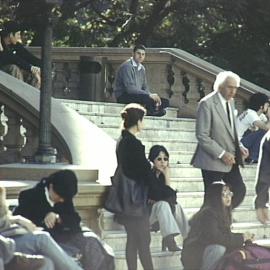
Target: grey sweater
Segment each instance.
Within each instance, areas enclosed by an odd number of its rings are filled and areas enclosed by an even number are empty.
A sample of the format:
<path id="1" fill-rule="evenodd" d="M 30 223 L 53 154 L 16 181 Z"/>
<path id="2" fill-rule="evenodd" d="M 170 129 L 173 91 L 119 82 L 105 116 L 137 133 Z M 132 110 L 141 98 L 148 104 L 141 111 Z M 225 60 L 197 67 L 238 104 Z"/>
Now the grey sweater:
<path id="1" fill-rule="evenodd" d="M 121 64 L 118 70 L 116 75 L 114 91 L 116 98 L 120 97 L 121 95 L 125 93 L 132 94 L 138 94 L 149 95 L 150 93 L 147 86 L 146 76 L 145 72 L 145 68 L 143 66 L 139 71 L 137 66 L 133 66 L 132 61 L 132 59 L 129 59 L 122 64 Z"/>

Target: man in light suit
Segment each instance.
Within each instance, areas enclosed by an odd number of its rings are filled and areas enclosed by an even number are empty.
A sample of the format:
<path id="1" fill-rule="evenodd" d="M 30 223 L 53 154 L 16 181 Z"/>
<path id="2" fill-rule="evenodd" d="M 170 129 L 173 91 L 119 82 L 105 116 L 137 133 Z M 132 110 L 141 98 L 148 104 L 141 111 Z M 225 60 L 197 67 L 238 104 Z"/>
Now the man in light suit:
<path id="1" fill-rule="evenodd" d="M 194 167 L 201 168 L 205 191 L 211 183 L 218 181 L 223 181 L 229 184 L 234 194 L 232 201 L 232 208 L 237 207 L 243 200 L 246 192 L 246 188 L 239 170 L 239 165 L 243 166 L 243 157 L 248 157 L 248 151 L 244 146 L 239 144 L 235 123 L 234 108 L 234 103 L 233 99 L 240 84 L 240 79 L 238 75 L 230 71 L 222 71 L 217 76 L 214 85 L 214 91 L 206 96 L 200 101 L 197 112 L 196 131 L 196 135 L 198 142 L 197 147 L 191 162 Z"/>

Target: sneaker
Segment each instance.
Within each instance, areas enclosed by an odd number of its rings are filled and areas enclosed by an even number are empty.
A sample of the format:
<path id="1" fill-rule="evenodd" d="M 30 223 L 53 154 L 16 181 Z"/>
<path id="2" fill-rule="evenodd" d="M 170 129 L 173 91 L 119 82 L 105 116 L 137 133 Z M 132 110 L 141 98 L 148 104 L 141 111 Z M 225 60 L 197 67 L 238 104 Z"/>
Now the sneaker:
<path id="1" fill-rule="evenodd" d="M 45 265 L 45 261 L 43 256 L 37 255 L 32 255 L 24 254 L 17 252 L 15 252 L 13 257 L 9 263 L 5 265 L 5 270 L 37 270 L 44 266 Z"/>

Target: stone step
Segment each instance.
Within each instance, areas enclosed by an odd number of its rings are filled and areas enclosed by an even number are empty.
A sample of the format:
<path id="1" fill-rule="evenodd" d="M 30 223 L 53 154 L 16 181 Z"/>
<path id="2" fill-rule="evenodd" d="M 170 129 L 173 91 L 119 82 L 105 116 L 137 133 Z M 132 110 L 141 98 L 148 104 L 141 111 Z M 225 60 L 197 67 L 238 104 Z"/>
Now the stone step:
<path id="1" fill-rule="evenodd" d="M 187 140 L 171 139 L 167 139 L 166 137 L 164 138 L 159 138 L 143 139 L 142 142 L 145 146 L 146 151 L 150 151 L 149 150 L 153 145 L 157 144 L 165 146 L 169 153 L 172 151 L 185 151 L 185 152 L 189 151 L 194 153 L 197 143 L 195 142 L 191 142 L 186 139 Z"/>
<path id="2" fill-rule="evenodd" d="M 171 178 L 171 187 L 179 191 L 180 192 L 186 192 L 191 191 L 189 192 L 198 191 L 202 191 L 204 190 L 204 186 L 202 177 L 196 178 L 188 178 L 182 177 L 184 178 Z M 245 178 L 244 181 L 246 185 L 247 189 L 252 190 L 256 189 L 255 188 L 255 179 L 253 178 Z"/>
<path id="3" fill-rule="evenodd" d="M 88 101 L 72 100 L 68 100 L 62 99 L 61 101 L 67 106 L 81 113 L 90 113 L 88 112 L 95 113 L 103 113 L 119 115 L 125 105 L 124 104 L 112 103 L 96 102 Z M 176 119 L 178 110 L 179 109 L 170 107 L 166 109 L 167 113 L 166 114 L 167 117 L 175 117 Z"/>
<path id="4" fill-rule="evenodd" d="M 159 128 L 145 127 L 141 133 L 138 136 L 139 139 L 144 140 L 154 138 L 164 138 L 174 140 L 183 140 L 187 142 L 193 142 L 193 143 L 197 141 L 196 139 L 194 130 L 181 129 L 171 128 L 165 128 L 163 129 Z M 114 139 L 118 139 L 120 134 L 121 134 L 121 129 L 120 131 L 119 126 L 109 125 L 97 125 L 101 128 Z"/>
<path id="5" fill-rule="evenodd" d="M 204 192 L 179 192 L 177 195 L 177 201 L 184 209 L 187 208 L 198 208 L 202 206 L 204 196 Z M 253 207 L 254 203 L 253 203 L 255 195 L 255 191 L 247 191 L 247 193 L 243 201 L 240 206 L 241 207 L 245 206 L 248 207 Z"/>
<path id="6" fill-rule="evenodd" d="M 158 128 L 162 129 L 166 128 L 187 129 L 195 131 L 195 121 L 194 119 L 184 118 L 174 118 L 176 117 L 171 118 L 166 115 L 165 116 L 157 119 L 157 117 L 147 116 L 144 119 L 144 123 L 145 127 L 150 128 Z M 78 112 L 82 115 L 97 125 L 113 125 L 119 128 L 121 126 L 122 120 L 120 116 L 121 115 L 113 115 L 109 113 L 96 113 Z"/>
<path id="7" fill-rule="evenodd" d="M 183 267 L 180 260 L 181 253 L 179 252 L 173 252 L 165 251 L 163 252 L 158 250 L 152 249 L 151 250 L 151 254 L 154 267 L 155 270 L 181 270 L 184 268 Z M 125 251 L 119 251 L 121 252 L 116 252 L 115 257 L 115 269 L 120 270 L 127 270 L 126 260 L 125 255 Z M 143 270 L 143 269 L 139 260 L 138 258 L 138 270 Z"/>
<path id="8" fill-rule="evenodd" d="M 125 250 L 126 242 L 126 233 L 124 229 L 120 230 L 112 231 L 104 231 L 102 234 L 102 239 L 112 247 L 115 252 L 121 251 Z M 151 245 L 150 243 L 151 250 L 162 251 L 162 237 L 160 233 L 161 232 L 151 232 Z M 176 243 L 180 246 L 182 246 L 183 240 L 181 236 L 180 235 L 175 237 Z"/>
<path id="9" fill-rule="evenodd" d="M 188 178 L 186 179 L 195 178 L 201 178 L 201 170 L 192 166 L 188 164 L 170 164 L 170 168 L 171 177 L 174 178 Z M 250 178 L 255 179 L 256 173 L 256 166 L 254 165 L 250 166 L 246 166 L 245 168 L 241 168 L 241 174 L 243 178 L 243 179 Z"/>
<path id="10" fill-rule="evenodd" d="M 77 177 L 79 181 L 94 182 L 98 179 L 98 170 L 90 170 L 77 165 L 62 164 L 56 163 L 58 164 L 31 164 L 14 163 L 8 164 L 0 165 L 1 177 L 7 180 L 11 179 L 16 180 L 16 179 L 23 180 L 38 180 L 51 174 L 59 170 L 66 169 L 73 170 Z"/>

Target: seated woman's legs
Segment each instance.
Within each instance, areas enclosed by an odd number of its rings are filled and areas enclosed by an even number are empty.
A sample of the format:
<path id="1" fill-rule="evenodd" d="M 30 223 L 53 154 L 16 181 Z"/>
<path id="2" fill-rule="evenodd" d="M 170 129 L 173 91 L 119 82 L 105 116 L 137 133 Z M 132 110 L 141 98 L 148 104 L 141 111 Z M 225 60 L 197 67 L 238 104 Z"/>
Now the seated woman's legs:
<path id="1" fill-rule="evenodd" d="M 218 262 L 224 255 L 226 251 L 226 249 L 224 246 L 220 245 L 210 245 L 205 248 L 202 259 L 202 265 L 200 270 L 213 270 Z"/>
<path id="2" fill-rule="evenodd" d="M 181 250 L 177 246 L 175 242 L 173 237 L 176 235 L 180 234 L 180 231 L 174 216 L 173 215 L 169 203 L 164 201 L 158 201 L 153 205 L 150 217 L 150 224 L 154 224 L 157 220 L 159 222 L 160 230 L 161 234 L 163 238 L 163 251 L 168 246 L 169 250 L 174 251 Z M 168 244 L 164 243 L 164 241 L 169 243 Z"/>
<path id="3" fill-rule="evenodd" d="M 27 234 L 14 238 L 16 245 L 16 251 L 32 254 L 38 254 L 43 255 L 47 257 L 53 261 L 56 270 L 83 270 L 72 258 L 68 256 L 64 250 L 52 239 L 48 233 L 40 231 L 42 232 L 36 232 Z"/>
<path id="4" fill-rule="evenodd" d="M 176 204 L 175 207 L 175 212 L 174 216 L 180 230 L 181 234 L 183 238 L 186 238 L 190 229 L 190 228 L 187 217 L 186 216 L 180 204 Z"/>

